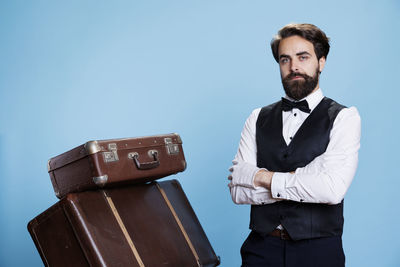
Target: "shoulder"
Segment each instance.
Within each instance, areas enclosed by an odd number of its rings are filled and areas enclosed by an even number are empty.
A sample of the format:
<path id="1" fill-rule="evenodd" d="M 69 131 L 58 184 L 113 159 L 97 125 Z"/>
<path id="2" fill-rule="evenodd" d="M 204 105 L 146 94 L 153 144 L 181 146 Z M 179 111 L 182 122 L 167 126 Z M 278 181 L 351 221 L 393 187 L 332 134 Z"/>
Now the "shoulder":
<path id="1" fill-rule="evenodd" d="M 262 108 L 258 108 L 254 109 L 248 117 L 245 124 L 248 125 L 255 125 L 256 122 L 258 118 L 260 112 Z"/>
<path id="2" fill-rule="evenodd" d="M 353 106 L 346 108 L 341 109 L 336 118 L 336 121 L 346 120 L 361 121 L 361 118 L 357 108 Z"/>
<path id="3" fill-rule="evenodd" d="M 255 118 L 257 118 L 262 109 L 261 107 L 259 108 L 257 108 L 252 111 L 249 117 L 250 119 L 250 117 Z"/>
<path id="4" fill-rule="evenodd" d="M 254 109 L 248 117 L 246 121 L 247 125 L 248 123 L 255 124 L 259 117 L 262 116 L 268 116 L 268 113 L 269 115 L 271 111 L 279 105 L 280 105 L 281 100 L 272 104 Z"/>
<path id="5" fill-rule="evenodd" d="M 352 106 L 353 107 L 344 108 L 340 111 L 336 117 L 331 131 L 332 135 L 339 134 L 345 140 L 358 140 L 359 143 L 361 132 L 361 119 L 358 111 L 356 107 Z"/>
<path id="6" fill-rule="evenodd" d="M 345 146 L 341 147 L 346 151 L 349 152 L 352 148 L 356 148 L 358 150 L 360 144 L 361 136 L 361 119 L 358 111 L 356 107 L 352 106 L 353 107 L 344 108 L 340 111 L 335 120 L 331 132 L 331 140 L 335 145 L 342 144 Z"/>
<path id="7" fill-rule="evenodd" d="M 360 116 L 358 111 L 356 107 L 352 106 L 348 107 L 337 102 L 329 98 L 325 97 L 324 99 L 328 104 L 328 113 L 331 118 L 335 120 L 335 124 L 338 121 L 345 119 L 352 118 L 356 120 L 360 120 Z"/>
<path id="8" fill-rule="evenodd" d="M 335 120 L 335 119 L 340 111 L 346 108 L 347 107 L 343 105 L 330 98 L 326 97 L 324 97 L 321 102 L 320 105 L 324 106 L 327 110 L 328 115 L 332 121 Z"/>
<path id="9" fill-rule="evenodd" d="M 261 121 L 265 121 L 270 115 L 275 114 L 279 111 L 280 113 L 281 111 L 281 101 L 278 101 L 274 103 L 263 107 L 261 108 L 259 113 L 258 118 Z"/>
<path id="10" fill-rule="evenodd" d="M 261 108 L 260 112 L 264 113 L 268 113 L 275 108 L 281 105 L 281 101 L 277 101 L 277 102 L 271 104 L 263 107 Z"/>
<path id="11" fill-rule="evenodd" d="M 337 113 L 337 115 L 336 119 L 346 118 L 349 117 L 353 117 L 360 118 L 359 112 L 358 112 L 357 108 L 353 106 L 349 107 L 346 106 L 339 103 L 334 100 L 327 97 L 324 97 L 324 99 L 328 104 L 329 105 L 328 109 L 329 113 Z"/>

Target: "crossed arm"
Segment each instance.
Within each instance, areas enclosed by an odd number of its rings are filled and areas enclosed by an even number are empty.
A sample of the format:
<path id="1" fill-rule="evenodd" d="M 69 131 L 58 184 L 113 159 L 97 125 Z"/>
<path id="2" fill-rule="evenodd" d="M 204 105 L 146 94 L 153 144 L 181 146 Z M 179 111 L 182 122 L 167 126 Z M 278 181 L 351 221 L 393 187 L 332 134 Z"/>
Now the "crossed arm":
<path id="1" fill-rule="evenodd" d="M 283 200 L 314 203 L 337 204 L 341 202 L 350 185 L 355 174 L 358 162 L 358 152 L 360 145 L 361 119 L 356 108 L 352 107 L 341 110 L 335 120 L 330 135 L 330 141 L 326 151 L 304 167 L 296 169 L 289 173 L 271 172 L 265 169 L 258 168 L 256 159 L 257 149 L 255 138 L 255 126 L 260 109 L 254 110 L 247 120 L 242 132 L 238 151 L 233 161 L 234 165 L 230 168 L 231 174 L 228 178 L 230 181 L 229 186 L 232 199 L 236 204 L 268 204 Z"/>

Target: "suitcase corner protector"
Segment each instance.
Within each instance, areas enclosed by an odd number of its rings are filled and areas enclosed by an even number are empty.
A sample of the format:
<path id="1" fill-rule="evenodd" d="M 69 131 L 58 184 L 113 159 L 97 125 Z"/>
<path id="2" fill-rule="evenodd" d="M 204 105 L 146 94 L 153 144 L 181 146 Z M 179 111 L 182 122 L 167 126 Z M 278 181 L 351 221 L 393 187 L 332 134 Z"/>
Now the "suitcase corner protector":
<path id="1" fill-rule="evenodd" d="M 51 160 L 50 158 L 47 163 L 47 169 L 49 173 L 51 170 L 50 164 Z"/>
<path id="2" fill-rule="evenodd" d="M 187 163 L 186 160 L 182 160 L 183 170 L 181 171 L 185 171 L 187 167 Z"/>
<path id="3" fill-rule="evenodd" d="M 107 175 L 96 176 L 98 177 L 93 177 L 93 181 L 96 185 L 100 187 L 104 187 L 105 183 L 106 184 L 108 180 L 108 175 L 106 174 Z"/>
<path id="4" fill-rule="evenodd" d="M 89 154 L 94 154 L 101 151 L 101 148 L 99 144 L 98 145 L 98 141 L 94 140 L 95 141 L 89 141 L 84 144 L 84 147 L 88 155 Z"/>
<path id="5" fill-rule="evenodd" d="M 177 133 L 173 133 L 176 137 L 177 138 L 177 142 L 180 144 L 182 144 L 182 140 L 179 134 Z"/>

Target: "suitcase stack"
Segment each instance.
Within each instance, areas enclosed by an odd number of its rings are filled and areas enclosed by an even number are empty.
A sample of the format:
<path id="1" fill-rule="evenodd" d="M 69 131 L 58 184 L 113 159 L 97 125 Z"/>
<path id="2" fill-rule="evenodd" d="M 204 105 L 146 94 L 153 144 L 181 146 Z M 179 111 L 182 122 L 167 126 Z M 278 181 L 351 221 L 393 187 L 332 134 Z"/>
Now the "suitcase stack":
<path id="1" fill-rule="evenodd" d="M 37 248 L 45 266 L 202 266 L 218 266 L 219 261 L 178 181 L 174 179 L 160 182 L 154 180 L 185 170 L 186 165 L 180 137 L 176 134 L 137 138 L 91 141 L 49 160 L 48 169 L 56 196 L 62 199 L 28 223 L 28 229 Z"/>

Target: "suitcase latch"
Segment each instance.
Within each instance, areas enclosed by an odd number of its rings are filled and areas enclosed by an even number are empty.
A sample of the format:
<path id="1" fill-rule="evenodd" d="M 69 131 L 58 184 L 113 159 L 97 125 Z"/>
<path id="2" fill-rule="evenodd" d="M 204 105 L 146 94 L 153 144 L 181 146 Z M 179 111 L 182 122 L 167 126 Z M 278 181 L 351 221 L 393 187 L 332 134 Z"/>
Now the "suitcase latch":
<path id="1" fill-rule="evenodd" d="M 111 151 L 107 152 L 102 152 L 104 161 L 106 163 L 117 161 L 119 160 L 117 152 L 117 147 L 116 143 L 111 143 L 109 144 L 108 145 L 108 149 Z"/>
<path id="2" fill-rule="evenodd" d="M 177 144 L 173 144 L 172 139 L 173 138 L 164 138 L 164 141 L 166 145 L 167 151 L 167 153 L 171 155 L 172 154 L 179 154 L 179 145 Z"/>

